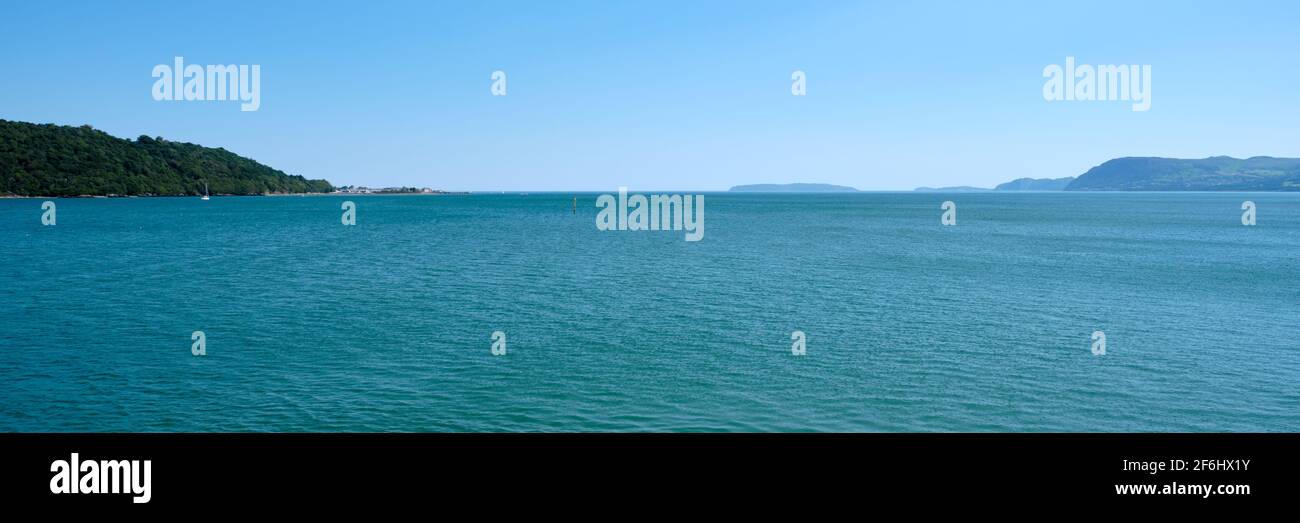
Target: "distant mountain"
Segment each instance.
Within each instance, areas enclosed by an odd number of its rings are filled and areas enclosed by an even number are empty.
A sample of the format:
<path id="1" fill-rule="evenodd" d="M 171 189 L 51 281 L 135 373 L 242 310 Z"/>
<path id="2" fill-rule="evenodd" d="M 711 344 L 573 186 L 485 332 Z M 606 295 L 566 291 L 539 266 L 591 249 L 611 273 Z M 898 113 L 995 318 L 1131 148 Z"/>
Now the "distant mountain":
<path id="1" fill-rule="evenodd" d="M 840 192 L 857 192 L 856 188 L 829 184 L 815 183 L 792 183 L 790 184 L 762 184 L 742 185 L 731 187 L 729 192 Z"/>
<path id="2" fill-rule="evenodd" d="M 0 120 L 0 194 L 24 196 L 145 195 L 203 195 L 205 182 L 211 194 L 251 195 L 274 193 L 329 192 L 334 188 L 326 180 L 309 180 L 301 176 L 293 176 L 225 150 L 143 136 L 134 141 L 115 137 L 87 126 L 78 127 L 37 124 Z"/>
<path id="3" fill-rule="evenodd" d="M 919 192 L 982 192 L 991 191 L 992 189 L 968 186 L 954 186 L 952 187 L 940 187 L 936 188 L 932 187 L 919 187 L 913 190 Z"/>
<path id="4" fill-rule="evenodd" d="M 1020 178 L 1012 181 L 997 185 L 994 190 L 999 191 L 1062 191 L 1075 180 L 1074 176 L 1054 179 L 1044 178 L 1040 179 L 1026 178 Z"/>
<path id="5" fill-rule="evenodd" d="M 1245 160 L 1224 156 L 1202 159 L 1179 159 L 1148 157 L 1133 157 L 1110 160 L 1084 173 L 1065 188 L 1070 191 L 1300 191 L 1300 158 L 1253 157 Z"/>

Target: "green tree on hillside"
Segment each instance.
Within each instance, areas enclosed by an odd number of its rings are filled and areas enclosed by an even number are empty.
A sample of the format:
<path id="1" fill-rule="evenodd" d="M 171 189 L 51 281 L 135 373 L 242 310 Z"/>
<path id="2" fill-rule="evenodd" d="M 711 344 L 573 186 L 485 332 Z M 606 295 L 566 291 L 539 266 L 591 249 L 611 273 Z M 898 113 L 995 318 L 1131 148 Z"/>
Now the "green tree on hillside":
<path id="1" fill-rule="evenodd" d="M 328 192 L 334 189 L 326 180 L 309 180 L 301 176 L 290 175 L 220 148 L 210 148 L 188 143 L 171 142 L 159 137 L 140 136 L 135 141 L 113 137 L 88 125 L 76 127 L 29 123 L 0 120 L 0 193 L 25 196 L 128 195 L 201 195 L 206 181 L 211 193 L 248 195 L 282 193 Z"/>

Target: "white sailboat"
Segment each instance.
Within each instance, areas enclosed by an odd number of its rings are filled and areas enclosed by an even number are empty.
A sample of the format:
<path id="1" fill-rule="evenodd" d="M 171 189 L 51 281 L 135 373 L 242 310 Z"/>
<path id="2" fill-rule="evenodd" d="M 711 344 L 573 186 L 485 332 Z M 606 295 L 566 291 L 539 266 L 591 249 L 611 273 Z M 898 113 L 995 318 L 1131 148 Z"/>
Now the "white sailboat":
<path id="1" fill-rule="evenodd" d="M 208 191 L 208 186 L 206 182 L 205 183 L 205 190 L 204 194 L 201 198 L 201 200 L 206 201 L 210 200 L 210 197 Z"/>

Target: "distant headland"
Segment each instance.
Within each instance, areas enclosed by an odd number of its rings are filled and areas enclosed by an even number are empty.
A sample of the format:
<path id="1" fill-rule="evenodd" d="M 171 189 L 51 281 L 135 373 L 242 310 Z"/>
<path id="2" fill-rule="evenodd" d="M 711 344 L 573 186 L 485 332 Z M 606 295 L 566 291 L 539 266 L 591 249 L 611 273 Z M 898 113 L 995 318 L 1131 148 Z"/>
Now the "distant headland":
<path id="1" fill-rule="evenodd" d="M 968 186 L 944 187 L 933 188 L 929 187 L 919 187 L 914 190 L 920 192 L 978 192 L 1001 191 L 1062 191 L 1076 178 L 1070 177 L 1065 178 L 1049 179 L 1045 178 L 1041 179 L 1023 178 L 1018 179 L 998 185 L 992 189 Z"/>
<path id="2" fill-rule="evenodd" d="M 948 187 L 919 187 L 913 190 L 919 192 L 988 192 L 994 189 L 969 186 L 950 186 Z"/>
<path id="3" fill-rule="evenodd" d="M 1246 159 L 1219 156 L 1202 159 L 1181 159 L 1150 157 L 1129 157 L 1110 160 L 1089 170 L 1076 178 L 1037 179 L 1022 178 L 1001 184 L 992 189 L 965 186 L 940 188 L 920 187 L 915 191 L 934 192 L 1016 191 L 1300 191 L 1300 158 L 1253 157 Z"/>
<path id="4" fill-rule="evenodd" d="M 731 187 L 729 192 L 789 192 L 812 193 L 843 192 L 858 192 L 856 188 L 844 186 L 820 183 L 791 183 L 787 184 L 762 184 L 740 185 Z"/>
<path id="5" fill-rule="evenodd" d="M 1259 156 L 1246 159 L 1239 159 L 1226 156 L 1218 156 L 1202 159 L 1180 159 L 1149 157 L 1130 157 L 1111 160 L 1089 170 L 1066 187 L 1067 191 L 1300 191 L 1300 158 L 1279 158 Z"/>

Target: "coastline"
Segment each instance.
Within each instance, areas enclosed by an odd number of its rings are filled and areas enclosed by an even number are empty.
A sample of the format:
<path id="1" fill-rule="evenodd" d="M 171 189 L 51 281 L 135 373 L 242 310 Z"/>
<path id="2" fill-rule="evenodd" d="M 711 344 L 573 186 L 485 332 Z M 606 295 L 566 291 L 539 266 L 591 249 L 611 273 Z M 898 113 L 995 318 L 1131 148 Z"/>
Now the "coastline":
<path id="1" fill-rule="evenodd" d="M 332 192 L 308 192 L 306 193 L 274 193 L 252 194 L 212 194 L 211 197 L 279 197 L 302 196 L 432 196 L 465 195 L 472 194 L 468 192 L 452 192 L 408 193 L 397 192 L 387 193 L 354 193 Z M 173 194 L 119 195 L 115 194 L 105 195 L 36 195 L 30 196 L 6 194 L 0 194 L 0 199 L 49 199 L 53 198 L 76 199 L 112 199 L 135 198 L 196 198 L 201 195 L 181 194 Z"/>

